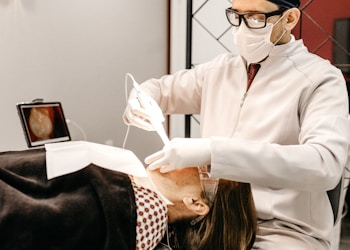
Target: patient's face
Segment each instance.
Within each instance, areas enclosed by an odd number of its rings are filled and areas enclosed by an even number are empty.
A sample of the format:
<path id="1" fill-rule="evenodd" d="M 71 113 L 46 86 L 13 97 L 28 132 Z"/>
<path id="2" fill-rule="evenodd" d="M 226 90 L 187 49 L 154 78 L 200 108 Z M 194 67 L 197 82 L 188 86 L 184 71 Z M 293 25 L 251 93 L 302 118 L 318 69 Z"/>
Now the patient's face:
<path id="1" fill-rule="evenodd" d="M 200 198 L 202 190 L 200 182 L 199 173 L 197 167 L 179 169 L 165 173 L 160 173 L 159 170 L 147 171 L 150 177 L 157 188 L 164 196 L 172 202 L 180 201 L 186 196 L 192 196 Z"/>

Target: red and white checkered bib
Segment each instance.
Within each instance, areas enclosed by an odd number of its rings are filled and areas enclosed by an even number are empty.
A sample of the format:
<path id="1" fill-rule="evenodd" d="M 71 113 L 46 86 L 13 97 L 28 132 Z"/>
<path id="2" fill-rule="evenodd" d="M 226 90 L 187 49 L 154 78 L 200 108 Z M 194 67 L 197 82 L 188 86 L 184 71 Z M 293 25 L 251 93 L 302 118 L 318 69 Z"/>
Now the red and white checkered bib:
<path id="1" fill-rule="evenodd" d="M 161 240 L 162 239 L 167 227 L 167 207 L 165 203 L 158 195 L 158 194 L 151 190 L 138 185 L 132 181 L 135 197 L 136 209 L 137 215 L 136 238 L 136 250 L 149 250 L 154 249 Z"/>

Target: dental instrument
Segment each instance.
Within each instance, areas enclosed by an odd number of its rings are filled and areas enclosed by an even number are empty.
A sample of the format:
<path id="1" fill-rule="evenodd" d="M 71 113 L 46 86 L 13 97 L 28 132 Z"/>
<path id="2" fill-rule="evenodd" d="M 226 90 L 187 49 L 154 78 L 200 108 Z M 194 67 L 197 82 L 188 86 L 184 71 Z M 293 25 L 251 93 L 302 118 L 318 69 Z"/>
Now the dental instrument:
<path id="1" fill-rule="evenodd" d="M 139 85 L 134 78 L 130 73 L 127 73 L 127 76 L 129 76 L 133 82 L 133 87 L 135 88 L 137 95 L 137 97 L 142 107 L 149 112 L 150 116 L 149 121 L 157 133 L 160 137 L 164 144 L 164 145 L 168 144 L 170 140 L 169 139 L 165 131 L 164 127 L 162 123 L 165 121 L 162 110 L 160 108 L 158 104 L 149 96 L 144 92 L 141 89 Z"/>

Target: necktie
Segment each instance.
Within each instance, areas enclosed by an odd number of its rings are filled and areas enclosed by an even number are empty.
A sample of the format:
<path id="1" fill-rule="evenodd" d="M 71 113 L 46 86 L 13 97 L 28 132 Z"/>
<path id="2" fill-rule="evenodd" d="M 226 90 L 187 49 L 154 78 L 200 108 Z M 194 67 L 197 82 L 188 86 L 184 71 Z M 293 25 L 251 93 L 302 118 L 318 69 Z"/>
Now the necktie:
<path id="1" fill-rule="evenodd" d="M 247 92 L 249 88 L 250 87 L 253 80 L 255 76 L 260 68 L 261 65 L 259 64 L 257 64 L 253 63 L 255 64 L 250 64 L 248 68 L 248 77 Z"/>

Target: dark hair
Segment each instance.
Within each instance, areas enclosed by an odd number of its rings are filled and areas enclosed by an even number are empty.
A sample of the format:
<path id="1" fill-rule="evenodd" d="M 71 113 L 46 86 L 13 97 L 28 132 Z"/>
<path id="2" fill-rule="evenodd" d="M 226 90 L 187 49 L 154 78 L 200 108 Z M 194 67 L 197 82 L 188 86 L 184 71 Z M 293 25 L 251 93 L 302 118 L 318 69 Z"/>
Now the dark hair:
<path id="1" fill-rule="evenodd" d="M 238 249 L 240 250 L 251 249 L 254 243 L 257 226 L 257 222 L 255 208 L 252 196 L 250 184 L 230 181 L 220 179 L 218 189 L 213 205 L 209 213 L 200 221 L 196 224 L 192 226 L 189 221 L 185 221 L 177 222 L 169 226 L 171 243 L 173 249 L 189 250 L 193 249 L 200 250 L 210 250 L 214 249 L 227 250 Z"/>
<path id="2" fill-rule="evenodd" d="M 281 7 L 290 8 L 298 8 L 300 5 L 300 0 L 267 0 Z"/>

